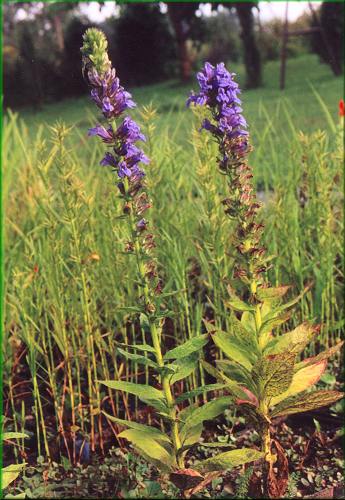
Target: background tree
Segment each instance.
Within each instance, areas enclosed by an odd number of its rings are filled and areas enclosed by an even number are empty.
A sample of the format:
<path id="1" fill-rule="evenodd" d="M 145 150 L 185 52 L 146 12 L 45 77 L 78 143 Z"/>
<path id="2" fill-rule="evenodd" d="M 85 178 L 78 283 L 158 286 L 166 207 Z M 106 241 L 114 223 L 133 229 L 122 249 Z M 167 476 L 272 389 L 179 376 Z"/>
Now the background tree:
<path id="1" fill-rule="evenodd" d="M 256 88 L 262 85 L 262 72 L 261 57 L 255 33 L 255 22 L 252 9 L 257 6 L 257 2 L 236 2 L 232 3 L 226 2 L 220 2 L 212 5 L 215 10 L 220 5 L 228 9 L 234 9 L 235 7 L 241 28 L 240 36 L 242 41 L 243 51 L 243 58 L 246 70 L 246 82 L 245 86 L 248 88 Z"/>
<path id="2" fill-rule="evenodd" d="M 225 9 L 221 12 L 218 12 L 217 15 L 205 18 L 205 24 L 206 38 L 202 53 L 203 59 L 210 61 L 213 65 L 221 61 L 228 62 L 226 61 L 239 62 L 241 55 L 241 44 L 239 36 L 240 27 L 237 15 L 234 10 L 229 9 Z"/>
<path id="3" fill-rule="evenodd" d="M 191 35 L 193 23 L 195 19 L 195 13 L 198 9 L 199 5 L 197 2 L 189 3 L 182 3 L 176 2 L 176 3 L 167 3 L 167 10 L 175 35 L 180 71 L 180 76 L 182 81 L 188 81 L 191 77 L 192 65 L 192 61 L 190 53 L 188 49 L 187 41 Z"/>
<path id="4" fill-rule="evenodd" d="M 153 4 L 130 4 L 121 6 L 120 17 L 107 24 L 114 24 L 114 46 L 111 53 L 121 78 L 126 84 L 141 85 L 158 81 L 169 75 L 169 67 L 176 58 L 173 39 L 166 17 L 160 10 L 159 5 Z"/>
<path id="5" fill-rule="evenodd" d="M 83 94 L 85 90 L 85 83 L 82 77 L 80 62 L 80 41 L 87 28 L 91 27 L 91 25 L 86 18 L 74 16 L 68 22 L 64 30 L 64 49 L 62 57 L 61 66 L 60 70 L 62 75 L 68 75 L 68 78 L 63 78 L 63 96 L 77 96 Z"/>
<path id="6" fill-rule="evenodd" d="M 252 8 L 257 6 L 255 2 L 248 2 L 242 3 L 236 2 L 236 9 L 241 27 L 241 31 L 240 35 L 243 43 L 243 52 L 244 62 L 246 69 L 246 88 L 256 88 L 262 85 L 261 55 L 257 44 L 254 27 L 254 18 Z"/>
<path id="7" fill-rule="evenodd" d="M 316 32 L 312 38 L 312 50 L 317 53 L 322 61 L 330 65 L 335 75 L 339 75 L 343 73 L 344 50 L 344 3 L 324 1 L 322 4 L 319 11 L 314 14 L 314 18 L 311 24 L 315 27 L 321 26 L 323 32 Z"/>

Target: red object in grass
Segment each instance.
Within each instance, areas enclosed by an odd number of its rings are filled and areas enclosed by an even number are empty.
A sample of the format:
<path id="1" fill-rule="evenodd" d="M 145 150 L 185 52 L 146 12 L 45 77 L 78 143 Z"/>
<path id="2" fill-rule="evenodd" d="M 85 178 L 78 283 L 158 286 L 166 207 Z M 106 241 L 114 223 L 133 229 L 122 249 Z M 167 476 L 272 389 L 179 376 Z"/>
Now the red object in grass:
<path id="1" fill-rule="evenodd" d="M 339 102 L 339 116 L 344 117 L 345 115 L 345 108 L 344 101 L 342 98 Z"/>
<path id="2" fill-rule="evenodd" d="M 39 271 L 39 269 L 38 265 L 35 265 L 33 269 L 33 271 L 36 275 Z"/>

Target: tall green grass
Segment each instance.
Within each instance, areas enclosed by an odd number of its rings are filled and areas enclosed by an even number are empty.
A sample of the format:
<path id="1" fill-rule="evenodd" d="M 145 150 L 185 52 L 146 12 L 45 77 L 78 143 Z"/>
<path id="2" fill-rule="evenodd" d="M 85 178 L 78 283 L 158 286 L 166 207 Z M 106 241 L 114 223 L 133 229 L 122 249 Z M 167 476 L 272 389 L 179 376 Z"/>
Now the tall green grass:
<path id="1" fill-rule="evenodd" d="M 117 354 L 117 345 L 142 343 L 144 334 L 126 308 L 137 305 L 133 291 L 134 263 L 123 252 L 128 236 L 121 220 L 121 205 L 118 201 L 114 175 L 98 165 L 103 149 L 96 141 L 86 138 L 86 130 L 96 120 L 91 114 L 84 117 L 83 128 L 56 123 L 48 129 L 40 124 L 34 134 L 17 114 L 9 113 L 5 121 L 4 149 L 5 267 L 6 292 L 4 337 L 5 409 L 14 430 L 26 429 L 36 434 L 37 454 L 53 459 L 61 452 L 73 462 L 77 461 L 81 442 L 88 440 L 93 450 L 105 448 L 118 431 L 114 424 L 106 421 L 101 409 L 111 409 L 112 414 L 139 421 L 144 418 L 142 407 L 133 397 L 100 390 L 97 379 L 147 380 L 152 374 L 147 370 L 141 372 L 135 363 L 125 363 Z M 262 213 L 268 250 L 273 257 L 270 281 L 291 284 L 299 292 L 308 281 L 314 284 L 289 322 L 290 327 L 306 319 L 322 322 L 322 346 L 332 345 L 342 331 L 342 300 L 342 148 L 340 124 L 333 123 L 334 128 L 303 135 L 296 130 L 289 100 L 283 97 L 273 110 L 259 103 L 258 121 L 252 125 L 254 151 L 251 157 L 264 206 Z M 162 115 L 147 107 L 142 109 L 139 119 L 148 138 L 147 152 L 153 161 L 147 173 L 153 200 L 152 216 L 158 245 L 157 251 L 168 296 L 165 305 L 171 313 L 163 331 L 166 348 L 201 333 L 203 318 L 217 317 L 226 328 L 228 315 L 226 305 L 227 291 L 232 269 L 232 250 L 229 244 L 230 228 L 221 203 L 227 190 L 215 167 L 215 145 L 196 130 L 199 118 L 185 116 L 184 108 L 168 110 Z M 202 367 L 187 383 L 191 388 L 205 381 Z M 277 138 L 282 119 L 286 127 Z M 35 417 L 26 421 L 22 404 L 28 415 Z"/>

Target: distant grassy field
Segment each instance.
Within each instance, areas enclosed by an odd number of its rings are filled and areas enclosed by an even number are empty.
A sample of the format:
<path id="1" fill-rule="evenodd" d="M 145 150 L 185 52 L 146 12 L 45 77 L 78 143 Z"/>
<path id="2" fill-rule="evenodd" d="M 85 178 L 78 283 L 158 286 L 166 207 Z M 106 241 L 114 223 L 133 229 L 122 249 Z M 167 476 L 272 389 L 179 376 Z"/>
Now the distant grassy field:
<path id="1" fill-rule="evenodd" d="M 266 119 L 262 109 L 263 103 L 272 119 L 279 118 L 274 122 L 276 134 L 285 133 L 289 126 L 283 111 L 276 117 L 277 104 L 288 101 L 288 109 L 295 127 L 306 132 L 327 126 L 324 114 L 320 113 L 320 108 L 312 89 L 312 85 L 317 90 L 328 108 L 332 117 L 336 118 L 338 110 L 338 102 L 343 93 L 343 81 L 341 77 L 335 79 L 328 65 L 319 63 L 317 56 L 309 55 L 288 60 L 287 67 L 286 90 L 279 91 L 279 63 L 275 61 L 267 63 L 264 67 L 264 85 L 261 89 L 245 91 L 243 95 L 243 105 L 246 116 L 250 117 L 250 124 L 254 131 L 262 126 Z M 170 81 L 164 83 L 130 89 L 139 107 L 151 103 L 157 109 L 160 119 L 159 123 L 170 125 L 175 129 L 177 120 L 181 120 L 181 128 L 178 135 L 183 138 L 185 130 L 190 126 L 191 115 L 185 109 L 185 99 L 195 82 L 183 85 L 175 81 Z M 51 124 L 58 119 L 63 120 L 67 125 L 74 124 L 83 129 L 88 116 L 95 113 L 94 107 L 87 96 L 79 99 L 68 99 L 55 104 L 45 105 L 41 111 L 35 112 L 29 109 L 20 110 L 20 115 L 30 127 L 30 132 L 34 133 L 39 124 Z M 241 86 L 244 81 L 244 67 L 237 64 L 229 64 L 229 69 L 238 74 L 238 80 Z"/>

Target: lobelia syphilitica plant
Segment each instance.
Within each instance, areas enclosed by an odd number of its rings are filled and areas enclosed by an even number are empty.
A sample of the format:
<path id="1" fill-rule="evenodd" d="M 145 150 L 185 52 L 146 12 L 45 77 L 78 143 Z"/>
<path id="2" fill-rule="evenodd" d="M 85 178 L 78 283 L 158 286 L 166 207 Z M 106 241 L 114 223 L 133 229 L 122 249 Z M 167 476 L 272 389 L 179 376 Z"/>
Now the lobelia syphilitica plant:
<path id="1" fill-rule="evenodd" d="M 328 357 L 337 352 L 341 347 L 343 342 L 311 358 L 300 360 L 299 355 L 320 329 L 306 321 L 293 330 L 279 335 L 279 326 L 290 319 L 289 309 L 299 300 L 300 296 L 284 303 L 282 299 L 291 287 L 287 286 L 272 287 L 269 283 L 266 274 L 271 257 L 267 257 L 260 240 L 264 226 L 258 219 L 259 204 L 252 184 L 252 172 L 247 159 L 250 148 L 246 122 L 242 114 L 239 85 L 234 81 L 234 74 L 229 73 L 222 62 L 216 68 L 207 62 L 197 77 L 200 88 L 199 94 L 191 94 L 186 103 L 205 107 L 207 115 L 202 123 L 202 128 L 212 134 L 219 147 L 218 168 L 227 180 L 229 194 L 223 201 L 225 212 L 233 221 L 234 227 L 230 242 L 236 250 L 234 270 L 228 289 L 230 298 L 227 304 L 231 311 L 230 331 L 218 331 L 210 322 L 205 324 L 216 345 L 230 359 L 217 361 L 217 369 L 203 361 L 204 366 L 219 382 L 228 383 L 234 394 L 240 387 L 246 394 L 246 398 L 237 398 L 237 404 L 254 425 L 260 436 L 262 449 L 265 458 L 261 494 L 275 498 L 281 497 L 285 493 L 288 479 L 288 462 L 282 447 L 277 439 L 272 437 L 270 426 L 272 418 L 303 412 L 331 404 L 343 397 L 342 392 L 323 390 L 309 390 L 320 378 L 326 367 Z M 235 285 L 239 293 L 235 294 Z"/>
<path id="2" fill-rule="evenodd" d="M 101 110 L 105 119 L 104 125 L 100 124 L 88 131 L 90 136 L 98 135 L 109 149 L 100 163 L 104 166 L 111 166 L 117 178 L 117 185 L 123 204 L 123 214 L 128 223 L 130 238 L 124 251 L 136 261 L 138 298 L 137 306 L 129 306 L 128 310 L 139 316 L 140 325 L 150 339 L 150 343 L 130 345 L 122 344 L 118 346 L 117 354 L 150 368 L 152 385 L 116 380 L 106 380 L 100 382 L 109 388 L 135 395 L 145 404 L 154 408 L 164 424 L 163 430 L 106 414 L 107 418 L 127 428 L 117 436 L 127 439 L 140 454 L 164 472 L 169 472 L 171 481 L 183 491 L 203 486 L 212 478 L 215 472 L 256 460 L 263 455 L 260 451 L 248 449 L 232 450 L 194 464 L 192 469 L 186 468 L 186 455 L 189 449 L 197 444 L 201 435 L 204 421 L 220 415 L 233 401 L 233 396 L 221 396 L 200 407 L 191 400 L 202 393 L 226 387 L 223 383 L 196 388 L 174 397 L 174 384 L 190 375 L 197 367 L 202 348 L 209 340 L 209 333 L 195 337 L 163 354 L 164 344 L 162 329 L 168 312 L 161 305 L 166 295 L 159 277 L 154 253 L 155 241 L 153 233 L 149 231 L 147 216 L 151 203 L 145 182 L 145 173 L 141 164 L 148 164 L 149 160 L 136 143 L 146 139 L 132 118 L 123 115 L 125 111 L 135 106 L 131 96 L 121 85 L 107 54 L 107 41 L 103 33 L 96 29 L 88 29 L 83 36 L 82 56 L 84 76 L 91 88 L 91 98 Z M 245 399 L 246 393 L 238 387 L 237 396 Z M 209 473 L 204 477 L 201 472 Z"/>

